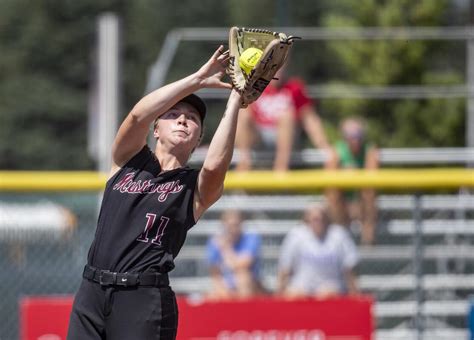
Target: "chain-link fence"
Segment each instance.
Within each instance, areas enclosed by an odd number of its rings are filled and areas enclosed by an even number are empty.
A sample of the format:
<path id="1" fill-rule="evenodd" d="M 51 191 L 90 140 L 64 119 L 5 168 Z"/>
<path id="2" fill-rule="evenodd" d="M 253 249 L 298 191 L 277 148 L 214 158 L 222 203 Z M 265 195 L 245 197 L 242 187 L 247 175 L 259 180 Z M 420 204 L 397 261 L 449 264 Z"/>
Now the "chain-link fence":
<path id="1" fill-rule="evenodd" d="M 72 294 L 78 289 L 89 246 L 94 235 L 99 201 L 98 193 L 79 194 L 75 192 L 65 194 L 2 194 L 0 201 L 0 231 L 1 253 L 0 260 L 1 300 L 0 317 L 2 321 L 0 325 L 0 340 L 11 340 L 19 338 L 19 301 L 23 296 L 36 295 L 45 295 Z"/>
<path id="2" fill-rule="evenodd" d="M 420 196 L 421 246 L 415 248 L 416 225 L 414 221 L 416 203 L 414 195 L 392 195 L 380 194 L 377 199 L 378 221 L 375 245 L 361 247 L 359 223 L 353 223 L 350 232 L 359 246 L 360 262 L 357 268 L 359 286 L 364 293 L 372 294 L 376 299 L 375 314 L 378 332 L 388 338 L 398 333 L 402 339 L 404 332 L 415 329 L 419 320 L 426 332 L 451 330 L 451 334 L 466 334 L 468 294 L 474 290 L 474 197 L 468 193 L 452 193 L 443 195 L 425 194 Z M 24 194 L 3 193 L 0 197 L 1 286 L 0 291 L 2 298 L 1 307 L 0 340 L 19 339 L 19 299 L 27 295 L 73 294 L 79 285 L 88 250 L 94 235 L 100 197 L 96 193 Z M 322 195 L 264 195 L 228 194 L 211 208 L 191 231 L 178 259 L 176 268 L 172 274 L 172 284 L 177 292 L 183 294 L 205 294 L 209 286 L 205 254 L 205 245 L 209 237 L 220 229 L 219 217 L 221 212 L 231 208 L 243 210 L 246 218 L 245 227 L 261 234 L 263 241 L 261 254 L 264 283 L 270 292 L 275 288 L 278 255 L 283 238 L 290 229 L 300 223 L 303 210 L 312 202 L 323 201 Z M 420 282 L 417 280 L 415 255 L 417 250 L 422 254 Z M 421 303 L 421 319 L 417 317 L 417 300 Z M 417 281 L 422 291 L 417 292 Z"/>

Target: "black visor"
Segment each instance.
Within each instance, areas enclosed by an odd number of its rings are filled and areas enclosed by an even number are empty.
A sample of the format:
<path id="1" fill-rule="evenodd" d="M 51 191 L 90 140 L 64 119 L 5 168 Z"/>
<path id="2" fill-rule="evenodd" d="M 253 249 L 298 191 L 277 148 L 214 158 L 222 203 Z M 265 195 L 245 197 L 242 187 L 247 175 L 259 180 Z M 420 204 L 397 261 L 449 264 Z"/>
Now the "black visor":
<path id="1" fill-rule="evenodd" d="M 204 122 L 204 120 L 206 113 L 207 108 L 203 100 L 198 96 L 194 94 L 191 94 L 181 99 L 179 102 L 183 102 L 187 103 L 191 105 L 196 109 L 200 116 L 201 117 L 201 121 Z"/>

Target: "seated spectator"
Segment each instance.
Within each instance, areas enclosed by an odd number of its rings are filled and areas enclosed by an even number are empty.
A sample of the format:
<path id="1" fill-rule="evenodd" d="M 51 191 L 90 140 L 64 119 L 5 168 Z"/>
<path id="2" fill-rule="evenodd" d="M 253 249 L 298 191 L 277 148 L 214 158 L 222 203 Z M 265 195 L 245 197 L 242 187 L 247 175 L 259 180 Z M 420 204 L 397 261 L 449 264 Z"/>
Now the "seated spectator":
<path id="1" fill-rule="evenodd" d="M 285 297 L 292 298 L 308 297 L 325 298 L 342 294 L 353 294 L 357 293 L 356 279 L 354 269 L 358 261 L 358 254 L 354 243 L 346 228 L 329 222 L 326 208 L 319 205 L 311 205 L 305 211 L 303 220 L 304 224 L 291 230 L 285 238 L 280 252 L 278 277 L 277 282 L 277 293 Z"/>
<path id="2" fill-rule="evenodd" d="M 223 226 L 222 233 L 215 236 L 210 239 L 207 246 L 207 258 L 209 263 L 212 282 L 212 286 L 209 299 L 223 299 L 242 298 L 249 297 L 262 292 L 262 288 L 259 281 L 259 253 L 261 241 L 260 236 L 256 234 L 244 231 L 242 227 L 243 218 L 241 213 L 236 210 L 229 210 L 222 214 L 221 219 Z"/>
<path id="3" fill-rule="evenodd" d="M 277 72 L 276 77 L 267 87 L 259 99 L 247 108 L 240 111 L 236 139 L 236 147 L 238 151 L 238 163 L 235 170 L 245 171 L 252 169 L 252 150 L 257 148 L 275 153 L 273 169 L 279 171 L 289 170 L 291 154 L 294 145 L 300 135 L 299 130 L 303 128 L 314 146 L 318 148 L 327 148 L 328 144 L 321 120 L 312 101 L 307 95 L 304 83 L 299 78 L 288 78 L 285 65 Z"/>
<path id="4" fill-rule="evenodd" d="M 360 221 L 361 227 L 361 244 L 370 245 L 374 243 L 375 235 L 375 230 L 377 215 L 375 190 L 367 188 L 360 191 L 347 191 L 343 192 L 337 189 L 328 189 L 326 193 L 331 211 L 331 218 L 336 223 L 349 227 L 354 220 Z M 366 131 L 364 122 L 358 118 L 348 118 L 343 120 L 340 128 L 343 139 L 337 142 L 331 152 L 326 165 L 327 169 L 348 169 L 352 168 L 359 169 L 377 169 L 379 166 L 379 157 L 377 148 L 366 140 Z"/>

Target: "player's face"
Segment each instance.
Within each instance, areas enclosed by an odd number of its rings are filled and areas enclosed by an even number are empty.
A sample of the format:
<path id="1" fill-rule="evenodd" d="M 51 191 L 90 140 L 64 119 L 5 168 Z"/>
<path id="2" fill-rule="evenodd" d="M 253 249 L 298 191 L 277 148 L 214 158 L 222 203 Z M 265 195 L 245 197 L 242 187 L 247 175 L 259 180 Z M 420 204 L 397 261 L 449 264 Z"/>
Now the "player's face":
<path id="1" fill-rule="evenodd" d="M 169 142 L 174 145 L 178 145 L 183 144 L 193 149 L 198 145 L 200 138 L 202 126 L 201 125 L 201 119 L 199 114 L 193 106 L 187 103 L 179 102 L 160 117 L 155 132 L 155 137 L 161 138 L 163 142 Z"/>

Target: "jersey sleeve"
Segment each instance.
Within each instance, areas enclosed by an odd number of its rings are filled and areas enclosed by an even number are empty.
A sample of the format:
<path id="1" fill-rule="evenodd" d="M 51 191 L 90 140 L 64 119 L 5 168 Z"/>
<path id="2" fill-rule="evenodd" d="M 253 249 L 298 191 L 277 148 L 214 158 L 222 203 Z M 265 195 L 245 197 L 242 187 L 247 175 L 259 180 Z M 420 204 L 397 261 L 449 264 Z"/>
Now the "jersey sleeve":
<path id="1" fill-rule="evenodd" d="M 149 145 L 145 145 L 142 149 L 129 160 L 123 167 L 124 168 L 143 168 L 146 163 L 155 158 L 155 157 L 152 152 L 148 146 Z"/>
<path id="2" fill-rule="evenodd" d="M 194 195 L 196 188 L 199 174 L 200 170 L 196 169 L 190 169 L 189 167 L 189 174 L 190 178 L 188 187 L 190 192 L 189 193 L 189 199 L 187 209 L 187 213 L 189 217 L 188 230 L 195 226 L 197 222 L 197 220 L 195 220 L 193 207 L 194 199 Z"/>
<path id="3" fill-rule="evenodd" d="M 150 167 L 156 172 L 160 170 L 160 165 L 152 151 L 150 149 L 148 145 L 144 145 L 142 149 L 136 154 L 120 168 L 120 170 L 115 173 L 107 182 L 108 185 L 113 184 L 116 180 L 124 171 L 136 169 L 145 169 L 146 167 Z"/>

